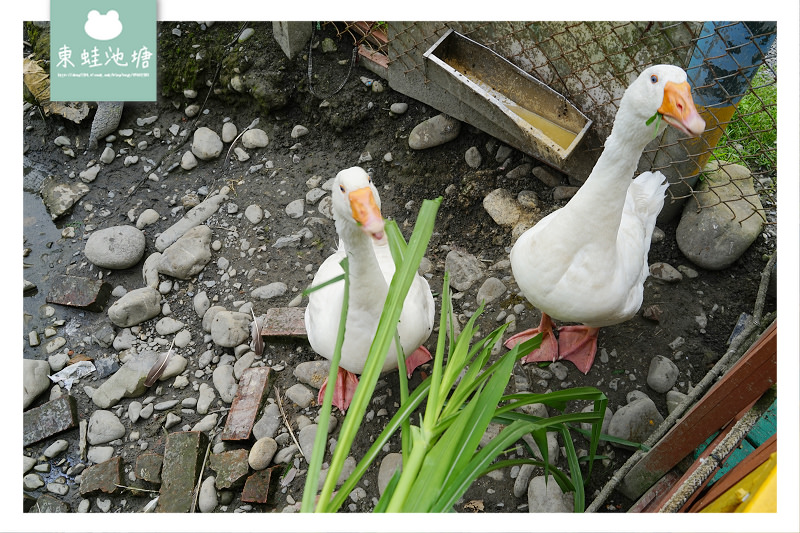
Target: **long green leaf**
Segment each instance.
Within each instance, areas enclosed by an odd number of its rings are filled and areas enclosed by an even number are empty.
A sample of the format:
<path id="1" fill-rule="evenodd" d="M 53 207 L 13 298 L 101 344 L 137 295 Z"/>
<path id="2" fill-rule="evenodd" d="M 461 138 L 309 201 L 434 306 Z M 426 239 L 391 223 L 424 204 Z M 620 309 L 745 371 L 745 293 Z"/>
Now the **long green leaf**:
<path id="1" fill-rule="evenodd" d="M 353 472 L 339 489 L 330 504 L 330 509 L 334 511 L 339 509 L 344 503 L 351 492 L 372 463 L 378 456 L 386 444 L 401 426 L 403 422 L 409 419 L 414 411 L 428 395 L 431 388 L 431 376 L 418 385 L 411 394 L 406 404 L 402 405 L 390 420 L 359 462 Z"/>
<path id="2" fill-rule="evenodd" d="M 530 433 L 532 424 L 522 421 L 515 421 L 504 429 L 475 455 L 470 461 L 442 490 L 429 509 L 429 512 L 444 512 L 450 509 L 457 499 L 468 489 L 471 484 L 502 451 L 505 447 L 518 440 L 525 434 Z"/>
<path id="3" fill-rule="evenodd" d="M 585 498 L 584 481 L 582 476 L 579 462 L 570 433 L 566 425 L 562 425 L 560 431 L 564 445 L 565 453 L 575 491 L 574 498 L 574 511 L 581 514 L 585 508 Z"/>
<path id="4" fill-rule="evenodd" d="M 327 511 L 335 485 L 364 415 L 394 335 L 406 295 L 417 273 L 417 269 L 426 249 L 432 233 L 437 211 L 441 203 L 441 197 L 436 200 L 424 200 L 417 221 L 406 250 L 403 263 L 397 267 L 389 287 L 383 311 L 357 388 L 339 434 L 339 438 L 319 500 L 317 512 Z"/>
<path id="5" fill-rule="evenodd" d="M 319 415 L 320 420 L 315 438 L 314 445 L 304 488 L 304 492 L 301 507 L 301 512 L 311 512 L 317 490 L 322 461 L 326 448 L 328 424 L 329 424 L 333 396 L 344 337 L 349 300 L 349 264 L 346 256 L 340 263 L 343 273 L 344 284 L 343 299 L 337 336 L 328 376 L 328 382 Z"/>

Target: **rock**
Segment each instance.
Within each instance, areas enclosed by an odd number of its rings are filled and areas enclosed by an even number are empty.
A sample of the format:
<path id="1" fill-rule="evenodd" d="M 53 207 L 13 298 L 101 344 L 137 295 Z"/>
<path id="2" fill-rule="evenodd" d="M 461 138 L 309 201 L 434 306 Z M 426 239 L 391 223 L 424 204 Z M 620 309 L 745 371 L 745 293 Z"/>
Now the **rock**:
<path id="1" fill-rule="evenodd" d="M 87 434 L 87 442 L 92 445 L 104 444 L 123 437 L 125 434 L 125 427 L 111 411 L 101 409 L 93 412 L 89 420 Z"/>
<path id="2" fill-rule="evenodd" d="M 516 224 L 520 217 L 520 210 L 517 202 L 509 191 L 499 188 L 494 190 L 485 197 L 483 201 L 483 207 L 492 218 L 498 225 L 509 226 Z"/>
<path id="3" fill-rule="evenodd" d="M 190 151 L 186 151 L 181 158 L 180 164 L 181 168 L 188 171 L 193 169 L 197 167 L 199 163 L 198 162 L 196 156 Z"/>
<path id="4" fill-rule="evenodd" d="M 514 483 L 513 491 L 514 497 L 520 498 L 526 495 L 531 477 L 535 469 L 534 465 L 528 464 L 523 464 L 520 468 Z"/>
<path id="5" fill-rule="evenodd" d="M 381 462 L 378 473 L 377 479 L 379 494 L 382 496 L 392 477 L 397 470 L 402 468 L 402 453 L 388 453 Z"/>
<path id="6" fill-rule="evenodd" d="M 28 491 L 33 491 L 45 485 L 45 484 L 40 475 L 36 473 L 32 473 L 24 476 L 23 479 L 23 488 Z"/>
<path id="7" fill-rule="evenodd" d="M 57 456 L 65 451 L 69 448 L 69 441 L 62 439 L 58 439 L 50 445 L 43 451 L 43 455 L 48 458 L 51 459 Z"/>
<path id="8" fill-rule="evenodd" d="M 205 291 L 201 291 L 194 296 L 193 301 L 193 306 L 196 313 L 198 317 L 202 319 L 207 310 L 210 308 L 210 301 Z"/>
<path id="9" fill-rule="evenodd" d="M 704 177 L 692 199 L 686 202 L 676 233 L 676 241 L 681 252 L 696 265 L 709 270 L 720 270 L 729 267 L 748 249 L 762 231 L 764 222 L 763 206 L 754 188 L 752 175 L 745 166 L 712 160 L 704 169 Z"/>
<path id="10" fill-rule="evenodd" d="M 211 323 L 210 332 L 214 343 L 223 347 L 233 347 L 245 343 L 250 336 L 250 328 L 251 316 L 244 313 L 223 310 L 216 313 Z"/>
<path id="11" fill-rule="evenodd" d="M 188 231 L 163 251 L 158 266 L 159 273 L 185 280 L 189 279 L 199 273 L 211 259 L 211 251 L 210 247 L 212 232 L 207 225 L 198 225 Z"/>
<path id="12" fill-rule="evenodd" d="M 214 386 L 219 394 L 221 399 L 226 403 L 230 404 L 234 399 L 238 387 L 233 374 L 233 367 L 229 365 L 219 365 L 214 371 L 212 375 L 212 379 Z"/>
<path id="13" fill-rule="evenodd" d="M 308 388 L 301 384 L 295 384 L 288 388 L 285 393 L 287 398 L 296 404 L 301 408 L 305 408 L 310 406 L 315 397 L 315 396 Z"/>
<path id="14" fill-rule="evenodd" d="M 218 418 L 218 413 L 213 413 L 207 415 L 193 426 L 190 431 L 208 432 L 215 428 Z"/>
<path id="15" fill-rule="evenodd" d="M 26 409 L 38 396 L 49 388 L 51 384 L 49 377 L 50 370 L 50 366 L 47 361 L 27 359 L 23 359 L 23 409 Z"/>
<path id="16" fill-rule="evenodd" d="M 252 224 L 257 224 L 263 220 L 264 213 L 262 208 L 256 204 L 252 204 L 246 208 L 244 215 Z"/>
<path id="17" fill-rule="evenodd" d="M 141 213 L 137 219 L 136 224 L 136 229 L 142 229 L 158 221 L 160 217 L 157 211 L 153 209 L 147 209 Z"/>
<path id="18" fill-rule="evenodd" d="M 276 441 L 270 437 L 263 437 L 265 438 L 258 439 L 252 447 L 248 457 L 248 462 L 251 468 L 255 470 L 263 470 L 271 463 L 278 447 Z"/>
<path id="19" fill-rule="evenodd" d="M 282 282 L 274 282 L 267 285 L 258 287 L 251 291 L 251 297 L 265 300 L 284 295 L 289 290 L 286 284 Z"/>
<path id="20" fill-rule="evenodd" d="M 663 416 L 659 413 L 654 403 L 650 398 L 644 397 L 627 404 L 616 411 L 609 424 L 608 431 L 609 435 L 634 442 L 641 443 L 645 442 L 650 435 L 664 420 Z M 614 444 L 614 446 L 626 448 L 626 446 Z"/>
<path id="21" fill-rule="evenodd" d="M 651 360 L 647 377 L 647 382 L 648 386 L 657 392 L 664 393 L 670 390 L 677 380 L 679 373 L 678 368 L 672 360 L 660 355 L 656 355 Z"/>
<path id="22" fill-rule="evenodd" d="M 303 216 L 304 211 L 305 207 L 305 199 L 298 199 L 291 202 L 286 206 L 285 211 L 290 218 L 297 219 Z"/>
<path id="23" fill-rule="evenodd" d="M 123 397 L 131 398 L 141 396 L 146 390 L 144 382 L 150 370 L 159 357 L 156 352 L 148 350 L 130 357 L 118 370 L 96 389 L 92 397 L 93 403 L 102 409 L 106 409 L 114 405 Z"/>
<path id="24" fill-rule="evenodd" d="M 237 380 L 241 379 L 241 376 L 244 371 L 252 365 L 255 360 L 255 352 L 249 351 L 243 355 L 238 359 L 234 365 L 234 376 Z"/>
<path id="25" fill-rule="evenodd" d="M 295 125 L 292 130 L 291 134 L 291 138 L 296 139 L 303 136 L 307 135 L 309 132 L 308 128 L 302 125 Z"/>
<path id="26" fill-rule="evenodd" d="M 673 411 L 684 402 L 688 395 L 678 391 L 670 390 L 666 392 L 666 402 L 668 413 L 671 415 Z"/>
<path id="27" fill-rule="evenodd" d="M 155 326 L 156 333 L 163 336 L 172 334 L 177 332 L 184 327 L 184 323 L 180 321 L 170 317 L 164 317 L 157 322 Z"/>
<path id="28" fill-rule="evenodd" d="M 242 145 L 247 149 L 260 148 L 268 146 L 269 140 L 267 134 L 262 129 L 253 128 L 244 132 L 241 137 Z"/>
<path id="29" fill-rule="evenodd" d="M 502 164 L 509 158 L 510 158 L 513 152 L 512 148 L 506 145 L 499 146 L 495 155 L 495 161 Z"/>
<path id="30" fill-rule="evenodd" d="M 160 282 L 158 268 L 162 255 L 160 252 L 154 252 L 145 259 L 142 270 L 143 279 L 145 286 L 155 289 L 158 289 Z"/>
<path id="31" fill-rule="evenodd" d="M 128 327 L 137 325 L 158 315 L 161 311 L 161 294 L 155 289 L 151 287 L 144 287 L 128 292 L 107 309 L 109 318 L 113 324 L 119 327 Z"/>
<path id="32" fill-rule="evenodd" d="M 390 112 L 395 115 L 401 115 L 406 113 L 408 109 L 408 104 L 403 102 L 397 102 L 390 105 Z"/>
<path id="33" fill-rule="evenodd" d="M 215 476 L 209 476 L 202 482 L 198 497 L 198 509 L 203 513 L 208 513 L 213 512 L 217 505 L 218 501 L 215 485 Z"/>
<path id="34" fill-rule="evenodd" d="M 61 432 L 79 426 L 76 398 L 69 395 L 62 395 L 57 398 L 51 400 L 38 407 L 32 408 L 23 412 L 23 446 L 27 446 Z"/>
<path id="35" fill-rule="evenodd" d="M 554 188 L 560 185 L 562 181 L 561 177 L 555 170 L 543 165 L 532 168 L 532 175 L 549 187 Z"/>
<path id="36" fill-rule="evenodd" d="M 574 496 L 571 494 L 564 494 L 551 474 L 546 480 L 544 476 L 537 476 L 532 479 L 528 486 L 528 513 L 540 513 L 544 512 L 557 513 L 570 513 L 574 511 Z"/>
<path id="37" fill-rule="evenodd" d="M 683 276 L 679 271 L 667 263 L 659 262 L 650 265 L 649 267 L 650 275 L 656 279 L 669 283 L 676 283 L 682 280 Z"/>
<path id="38" fill-rule="evenodd" d="M 79 178 L 85 183 L 90 183 L 94 181 L 99 173 L 100 169 L 100 165 L 94 165 L 79 173 Z"/>
<path id="39" fill-rule="evenodd" d="M 173 351 L 172 355 L 170 357 L 166 367 L 159 378 L 159 381 L 164 382 L 182 373 L 187 368 L 188 361 L 185 357 Z"/>
<path id="40" fill-rule="evenodd" d="M 135 423 L 139 420 L 140 414 L 142 410 L 142 404 L 137 401 L 131 401 L 128 406 L 128 417 L 131 423 Z"/>
<path id="41" fill-rule="evenodd" d="M 568 200 L 572 198 L 578 191 L 579 187 L 565 186 L 556 186 L 553 191 L 553 201 L 559 201 Z"/>
<path id="42" fill-rule="evenodd" d="M 75 203 L 88 193 L 90 189 L 87 185 L 81 182 L 69 183 L 57 183 L 54 178 L 49 178 L 44 181 L 41 193 L 43 201 L 50 213 L 52 219 L 54 220 L 63 215 L 71 209 Z"/>
<path id="43" fill-rule="evenodd" d="M 298 436 L 298 441 L 303 454 L 307 461 L 311 456 L 313 451 L 313 447 L 317 429 L 317 424 L 310 424 L 300 429 Z"/>
<path id="44" fill-rule="evenodd" d="M 204 331 L 211 333 L 211 326 L 216 315 L 218 313 L 226 310 L 224 306 L 216 305 L 208 308 L 208 309 L 203 315 L 201 325 Z"/>
<path id="45" fill-rule="evenodd" d="M 107 303 L 112 290 L 110 285 L 104 281 L 76 276 L 54 274 L 51 278 L 52 284 L 46 299 L 48 303 L 52 303 L 85 309 L 94 312 L 101 312 Z"/>
<path id="46" fill-rule="evenodd" d="M 222 141 L 217 133 L 207 127 L 204 126 L 197 129 L 194 134 L 191 148 L 191 152 L 198 158 L 204 160 L 208 160 L 216 158 L 221 154 L 223 147 Z"/>
<path id="47" fill-rule="evenodd" d="M 317 389 L 321 388 L 322 384 L 328 376 L 330 367 L 330 360 L 316 360 L 314 361 L 305 361 L 298 364 L 293 371 L 294 376 L 301 382 L 311 386 Z"/>
<path id="48" fill-rule="evenodd" d="M 199 394 L 196 409 L 198 413 L 203 415 L 207 413 L 213 401 L 216 396 L 213 388 L 206 383 L 201 383 L 199 389 Z"/>
<path id="49" fill-rule="evenodd" d="M 445 270 L 450 272 L 450 285 L 456 290 L 462 292 L 467 290 L 478 280 L 483 276 L 483 265 L 476 257 L 468 253 L 457 250 L 452 250 L 448 252 L 445 261 Z"/>
<path id="50" fill-rule="evenodd" d="M 183 217 L 158 236 L 156 240 L 156 249 L 160 252 L 162 252 L 192 228 L 204 222 L 219 209 L 219 207 L 227 198 L 227 192 L 220 192 L 220 193 L 205 200 L 193 208 Z M 227 191 L 227 187 L 223 187 L 223 191 Z"/>
<path id="51" fill-rule="evenodd" d="M 477 293 L 477 304 L 485 303 L 487 304 L 494 301 L 503 295 L 507 289 L 504 283 L 495 277 L 489 277 L 484 282 L 479 289 Z"/>
<path id="52" fill-rule="evenodd" d="M 192 118 L 196 116 L 199 112 L 201 107 L 197 104 L 190 104 L 185 108 L 184 112 L 188 118 Z"/>
<path id="53" fill-rule="evenodd" d="M 229 143 L 233 141 L 236 137 L 238 133 L 237 127 L 231 122 L 225 122 L 222 127 L 222 134 L 221 138 L 224 143 Z"/>
<path id="54" fill-rule="evenodd" d="M 264 409 L 261 417 L 254 425 L 252 429 L 252 434 L 255 439 L 261 439 L 267 437 L 274 438 L 281 424 L 281 417 L 280 410 L 277 404 L 272 403 L 267 405 Z"/>
<path id="55" fill-rule="evenodd" d="M 337 487 L 341 486 L 352 474 L 355 470 L 356 466 L 356 462 L 354 456 L 348 456 L 343 463 L 341 471 L 335 485 Z M 328 473 L 328 469 L 323 469 L 320 473 L 319 484 L 319 488 L 322 488 Z"/>
<path id="56" fill-rule="evenodd" d="M 93 463 L 98 464 L 103 463 L 109 460 L 113 457 L 114 451 L 114 446 L 90 446 L 87 453 L 87 458 Z"/>
<path id="57" fill-rule="evenodd" d="M 409 135 L 408 140 L 410 149 L 421 150 L 441 145 L 454 139 L 459 135 L 461 127 L 461 122 L 444 114 L 439 114 L 415 126 Z"/>
<path id="58" fill-rule="evenodd" d="M 465 153 L 465 161 L 469 167 L 475 169 L 479 168 L 482 163 L 482 157 L 477 147 L 471 146 Z"/>

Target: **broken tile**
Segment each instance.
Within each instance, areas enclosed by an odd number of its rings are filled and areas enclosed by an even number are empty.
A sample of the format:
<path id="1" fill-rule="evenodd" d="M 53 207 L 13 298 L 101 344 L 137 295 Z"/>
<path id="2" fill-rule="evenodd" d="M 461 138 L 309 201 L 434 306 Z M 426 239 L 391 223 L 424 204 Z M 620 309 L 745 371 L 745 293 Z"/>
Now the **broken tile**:
<path id="1" fill-rule="evenodd" d="M 46 299 L 47 302 L 62 305 L 80 308 L 95 312 L 102 311 L 110 296 L 112 289 L 111 285 L 103 281 L 75 276 L 63 275 L 57 275 L 53 278 L 53 285 Z"/>
<path id="2" fill-rule="evenodd" d="M 217 489 L 224 489 L 232 487 L 244 477 L 249 472 L 248 455 L 248 450 L 244 449 L 238 449 L 211 455 L 209 461 L 209 467 L 217 473 L 215 485 Z"/>
<path id="3" fill-rule="evenodd" d="M 138 479 L 153 483 L 161 484 L 161 471 L 163 463 L 163 456 L 155 453 L 145 453 L 137 457 L 135 465 L 135 474 Z"/>
<path id="4" fill-rule="evenodd" d="M 55 497 L 48 494 L 44 494 L 37 499 L 35 504 L 32 506 L 28 512 L 33 513 L 66 513 L 70 512 L 70 505 Z"/>
<path id="5" fill-rule="evenodd" d="M 248 477 L 245 483 L 241 498 L 243 502 L 258 503 L 266 503 L 269 493 L 269 485 L 272 473 L 272 469 L 265 469 L 256 472 Z"/>
<path id="6" fill-rule="evenodd" d="M 203 463 L 208 445 L 208 438 L 204 433 L 191 431 L 170 433 L 167 437 L 161 475 L 162 482 L 156 512 L 190 512 L 194 498 L 194 491 Z"/>
<path id="7" fill-rule="evenodd" d="M 67 394 L 23 413 L 23 446 L 27 446 L 61 432 L 76 427 L 78 423 L 77 403 L 74 397 Z"/>
<path id="8" fill-rule="evenodd" d="M 261 335 L 271 337 L 279 336 L 302 337 L 307 337 L 304 318 L 305 312 L 305 307 L 288 307 L 284 308 L 272 308 L 268 309 L 261 329 Z"/>
<path id="9" fill-rule="evenodd" d="M 110 494 L 118 491 L 122 481 L 123 470 L 121 457 L 117 456 L 104 462 L 85 469 L 81 475 L 80 494 L 84 495 L 98 492 L 102 492 Z"/>
<path id="10" fill-rule="evenodd" d="M 258 413 L 265 398 L 269 382 L 270 367 L 254 367 L 247 369 L 243 372 L 239 382 L 237 392 L 230 409 L 222 436 L 222 440 L 245 440 L 249 438 Z"/>

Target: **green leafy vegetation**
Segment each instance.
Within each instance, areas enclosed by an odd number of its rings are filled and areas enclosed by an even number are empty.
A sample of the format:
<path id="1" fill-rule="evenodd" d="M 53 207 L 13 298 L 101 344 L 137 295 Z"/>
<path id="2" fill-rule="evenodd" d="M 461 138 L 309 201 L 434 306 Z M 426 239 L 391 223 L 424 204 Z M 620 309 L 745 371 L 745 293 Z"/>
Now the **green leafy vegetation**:
<path id="1" fill-rule="evenodd" d="M 752 80 L 750 91 L 742 97 L 732 118 L 713 153 L 715 158 L 746 166 L 752 170 L 774 169 L 777 165 L 777 86 L 771 70 L 766 66 L 762 66 Z"/>
<path id="2" fill-rule="evenodd" d="M 386 232 L 397 267 L 364 370 L 342 426 L 323 487 L 318 495 L 320 472 L 327 441 L 327 423 L 331 410 L 333 387 L 327 387 L 321 410 L 314 448 L 309 464 L 301 511 L 334 512 L 341 508 L 350 493 L 393 435 L 400 430 L 402 447 L 402 468 L 396 472 L 375 508 L 375 512 L 444 512 L 452 510 L 454 504 L 477 478 L 495 469 L 528 463 L 543 468 L 546 475 L 551 474 L 563 491 L 574 493 L 574 511 L 583 512 L 585 505 L 584 485 L 594 463 L 607 401 L 606 395 L 591 386 L 541 394 L 505 394 L 515 363 L 541 343 L 541 336 L 519 344 L 490 363 L 492 350 L 502 339 L 507 323 L 480 339 L 475 322 L 483 310 L 481 305 L 457 336 L 450 335 L 455 329 L 447 272 L 443 283 L 437 343 L 430 376 L 412 391 L 408 391 L 408 383 L 396 331 L 402 305 L 430 238 L 441 199 L 424 201 L 408 244 L 394 221 L 386 221 Z M 359 428 L 379 375 L 385 355 L 392 342 L 397 344 L 400 387 L 400 407 L 342 486 L 334 493 L 335 485 Z M 543 460 L 527 459 L 497 460 L 526 435 L 531 435 Z M 558 432 L 566 451 L 568 471 L 564 472 L 548 461 L 547 432 Z M 563 413 L 546 419 L 526 414 L 520 408 L 536 403 L 544 404 Z M 328 381 L 335 380 L 345 324 L 342 318 Z M 582 433 L 590 442 L 587 456 L 579 459 L 573 444 L 573 433 Z M 573 401 L 593 403 L 592 411 L 566 413 L 567 404 Z M 497 436 L 483 446 L 481 440 L 491 422 L 503 425 Z M 582 423 L 591 424 L 589 433 L 573 426 Z M 347 259 L 343 262 L 344 280 L 347 287 Z M 346 300 L 341 316 L 346 316 Z"/>

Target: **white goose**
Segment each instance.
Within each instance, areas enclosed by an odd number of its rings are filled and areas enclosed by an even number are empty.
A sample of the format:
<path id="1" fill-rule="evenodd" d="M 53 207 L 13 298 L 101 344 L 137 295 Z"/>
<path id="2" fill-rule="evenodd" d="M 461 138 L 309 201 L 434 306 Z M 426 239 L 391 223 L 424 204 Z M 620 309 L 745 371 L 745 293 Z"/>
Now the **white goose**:
<path id="1" fill-rule="evenodd" d="M 667 186 L 661 172 L 646 172 L 631 180 L 644 148 L 664 122 L 691 136 L 698 136 L 705 130 L 705 123 L 698 113 L 692 99 L 686 74 L 679 66 L 657 65 L 644 70 L 625 92 L 603 152 L 586 181 L 572 199 L 562 208 L 550 214 L 520 236 L 513 247 L 510 256 L 513 275 L 526 298 L 543 313 L 539 326 L 511 337 L 505 344 L 509 348 L 541 332 L 543 336 L 541 347 L 527 356 L 522 362 L 570 360 L 584 373 L 588 373 L 595 356 L 599 328 L 628 320 L 639 310 L 643 297 L 643 284 L 649 272 L 647 258 L 656 218 L 662 207 Z M 555 339 L 550 317 L 583 325 L 561 326 Z"/>
<path id="2" fill-rule="evenodd" d="M 332 187 L 332 207 L 337 232 L 340 238 L 338 250 L 323 262 L 313 280 L 312 286 L 319 285 L 342 274 L 341 261 L 347 255 L 350 275 L 350 290 L 344 338 L 333 402 L 342 410 L 347 410 L 358 382 L 356 375 L 362 372 L 375 334 L 395 267 L 384 231 L 384 223 L 380 210 L 379 194 L 369 175 L 357 166 L 338 172 Z M 415 367 L 432 358 L 423 345 L 432 331 L 434 320 L 434 301 L 427 280 L 417 275 L 408 292 L 398 326 L 398 332 L 409 376 Z M 344 282 L 340 281 L 310 293 L 305 313 L 305 323 L 309 342 L 316 353 L 328 359 L 332 358 L 337 337 L 344 292 Z M 382 367 L 383 372 L 397 368 L 397 355 L 393 342 Z M 318 400 L 322 402 L 326 384 L 320 389 Z"/>

